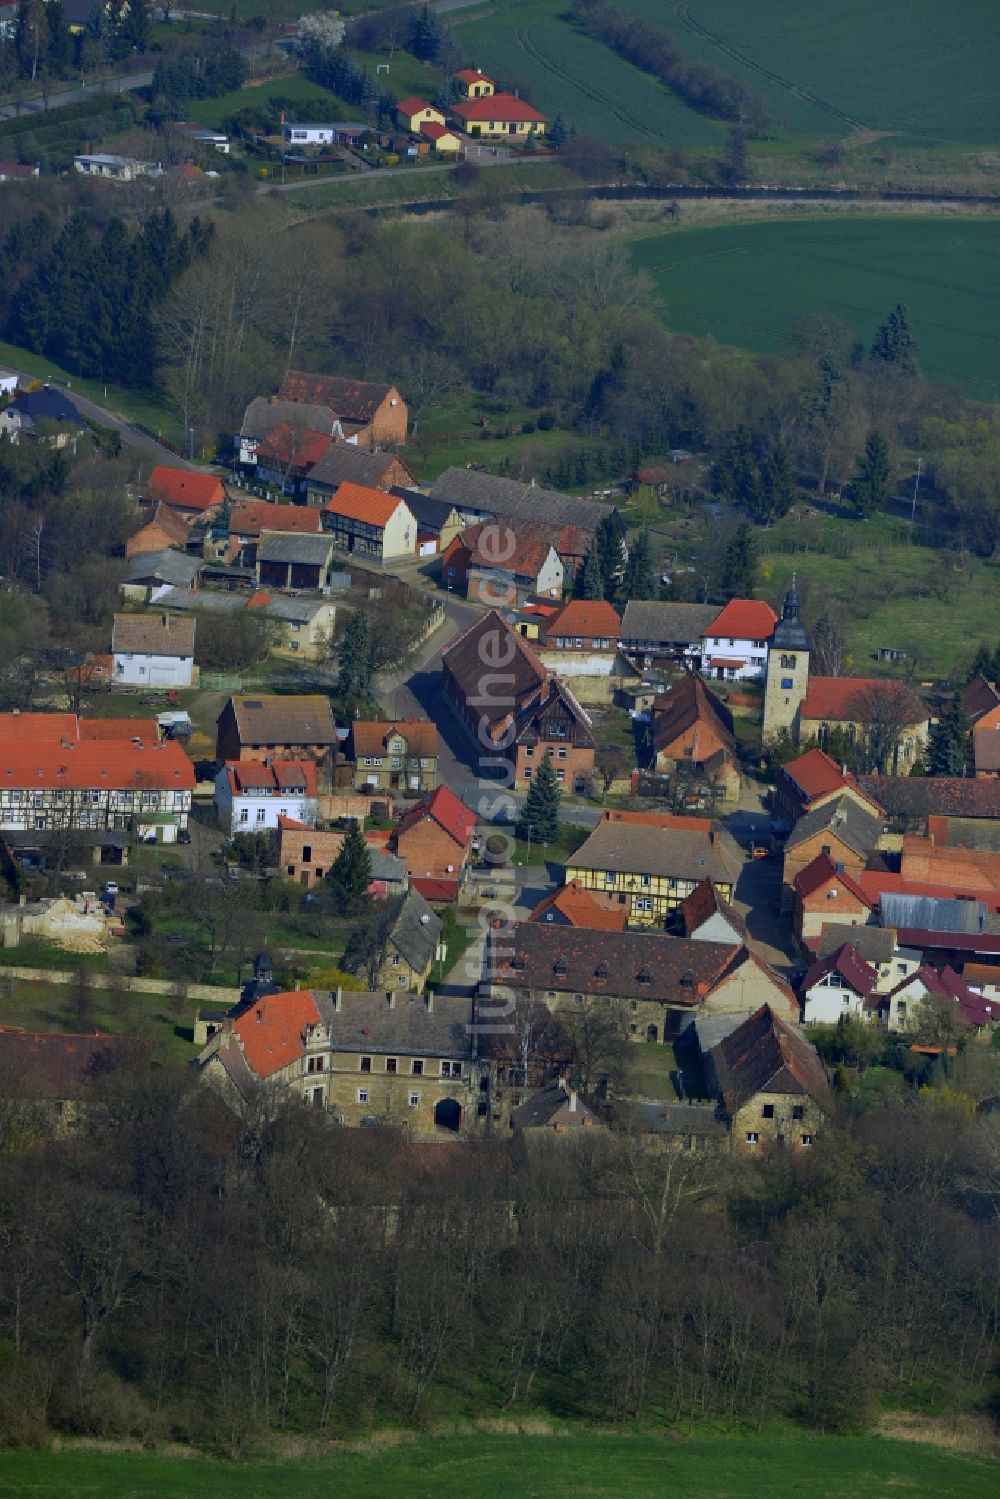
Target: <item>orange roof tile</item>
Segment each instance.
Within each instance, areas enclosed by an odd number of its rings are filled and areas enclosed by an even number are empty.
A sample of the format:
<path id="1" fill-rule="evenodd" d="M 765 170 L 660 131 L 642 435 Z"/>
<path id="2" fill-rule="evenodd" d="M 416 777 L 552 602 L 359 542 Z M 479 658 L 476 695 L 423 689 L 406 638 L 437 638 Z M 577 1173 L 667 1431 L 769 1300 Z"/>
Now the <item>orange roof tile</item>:
<path id="1" fill-rule="evenodd" d="M 609 638 L 617 642 L 621 633 L 621 618 L 609 602 L 577 599 L 569 601 L 546 626 L 546 637 L 550 640 L 554 637 Z"/>
<path id="2" fill-rule="evenodd" d="M 323 528 L 319 510 L 307 506 L 285 505 L 250 499 L 241 499 L 232 506 L 229 521 L 229 533 L 250 536 L 259 535 L 264 530 L 305 534 L 319 534 Z"/>
<path id="3" fill-rule="evenodd" d="M 490 122 L 546 123 L 547 117 L 521 99 L 507 92 L 499 92 L 487 97 L 463 101 L 454 105 L 451 110 L 456 116 L 471 123 Z"/>
<path id="4" fill-rule="evenodd" d="M 0 744 L 0 787 L 46 789 L 160 789 L 193 790 L 196 785 L 193 764 L 178 742 L 171 740 L 158 744 L 111 741 L 82 740 L 75 743 L 16 742 Z"/>
<path id="5" fill-rule="evenodd" d="M 858 900 L 870 909 L 877 903 L 858 883 L 843 870 L 838 871 L 836 863 L 828 854 L 822 852 L 796 875 L 794 882 L 795 889 L 803 899 L 807 899 L 833 881 L 837 881 Z"/>
<path id="6" fill-rule="evenodd" d="M 312 466 L 322 457 L 335 440 L 331 434 L 298 427 L 287 421 L 275 423 L 266 436 L 257 441 L 256 452 L 257 458 L 271 458 L 304 469 Z"/>
<path id="7" fill-rule="evenodd" d="M 619 932 L 624 930 L 628 913 L 624 907 L 604 909 L 578 880 L 573 880 L 543 899 L 531 912 L 527 920 L 533 922 L 551 922 L 556 920 L 556 913 L 562 916 L 568 925 L 583 929 Z"/>
<path id="8" fill-rule="evenodd" d="M 396 105 L 397 112 L 412 116 L 432 107 L 427 101 L 417 96 L 408 96 Z"/>
<path id="9" fill-rule="evenodd" d="M 216 476 L 187 469 L 180 469 L 165 465 L 157 465 L 152 470 L 147 486 L 149 495 L 153 498 L 186 509 L 201 511 L 208 510 L 221 503 L 225 497 L 224 485 Z"/>
<path id="10" fill-rule="evenodd" d="M 397 730 L 406 741 L 410 753 L 429 756 L 438 754 L 438 732 L 435 724 L 426 720 L 409 719 L 390 721 L 371 721 L 355 720 L 351 725 L 351 733 L 356 754 L 368 756 L 384 752 L 386 740 L 392 730 Z"/>
<path id="11" fill-rule="evenodd" d="M 470 68 L 464 68 L 459 70 L 453 75 L 456 80 L 470 85 L 477 82 L 494 83 L 493 79 L 478 69 Z"/>
<path id="12" fill-rule="evenodd" d="M 605 810 L 600 821 L 630 824 L 667 830 L 681 830 L 707 832 L 711 831 L 713 823 L 711 818 L 673 814 L 637 811 L 614 810 Z"/>
<path id="13" fill-rule="evenodd" d="M 727 603 L 717 617 L 703 632 L 703 638 L 762 641 L 770 638 L 778 621 L 778 616 L 769 604 L 764 601 L 748 599 L 734 599 Z"/>
<path id="14" fill-rule="evenodd" d="M 806 697 L 800 711 L 801 720 L 828 720 L 836 722 L 861 722 L 871 715 L 865 704 L 868 697 L 881 698 L 883 694 L 899 701 L 900 710 L 905 716 L 902 721 L 907 724 L 917 724 L 927 721 L 930 715 L 926 707 L 916 694 L 902 683 L 889 679 L 869 679 L 849 677 L 818 677 L 810 676 Z"/>
<path id="15" fill-rule="evenodd" d="M 375 489 L 346 481 L 340 485 L 323 509 L 328 512 L 384 528 L 402 501 L 398 497 Z"/>
<path id="16" fill-rule="evenodd" d="M 476 824 L 475 814 L 452 792 L 446 786 L 441 786 L 426 799 L 417 804 L 400 822 L 397 831 L 397 836 L 403 834 L 428 815 L 463 848 L 467 848 Z"/>
<path id="17" fill-rule="evenodd" d="M 320 1021 L 320 1014 L 311 990 L 275 994 L 262 999 L 232 1023 L 232 1031 L 240 1039 L 246 1061 L 258 1077 L 265 1078 L 281 1070 L 303 1054 L 305 1031 Z"/>

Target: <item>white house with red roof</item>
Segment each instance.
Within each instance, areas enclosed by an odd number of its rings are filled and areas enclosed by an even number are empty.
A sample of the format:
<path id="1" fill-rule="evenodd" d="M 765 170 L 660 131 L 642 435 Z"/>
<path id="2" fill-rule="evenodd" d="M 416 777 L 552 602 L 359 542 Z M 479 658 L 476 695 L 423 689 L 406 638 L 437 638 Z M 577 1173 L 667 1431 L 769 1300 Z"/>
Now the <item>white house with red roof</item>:
<path id="1" fill-rule="evenodd" d="M 702 633 L 704 673 L 718 680 L 734 681 L 762 679 L 766 671 L 769 643 L 778 620 L 777 614 L 766 601 L 747 599 L 731 599 Z"/>
<path id="2" fill-rule="evenodd" d="M 226 761 L 216 776 L 215 805 L 218 824 L 230 837 L 240 833 L 272 831 L 279 829 L 279 819 L 291 819 L 303 826 L 315 827 L 318 811 L 316 767 L 314 762 L 287 760 L 259 761 Z"/>
<path id="3" fill-rule="evenodd" d="M 877 1011 L 879 1000 L 876 991 L 878 976 L 877 969 L 865 961 L 849 942 L 813 964 L 806 975 L 802 987 L 802 1024 L 835 1024 L 844 1016 L 869 1019 Z"/>

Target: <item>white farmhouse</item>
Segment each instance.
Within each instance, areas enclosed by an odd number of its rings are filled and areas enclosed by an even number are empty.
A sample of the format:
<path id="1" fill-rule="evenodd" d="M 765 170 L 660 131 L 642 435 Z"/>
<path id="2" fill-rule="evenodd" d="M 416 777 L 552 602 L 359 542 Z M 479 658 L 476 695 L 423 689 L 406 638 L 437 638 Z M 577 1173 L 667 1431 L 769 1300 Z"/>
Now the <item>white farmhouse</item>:
<path id="1" fill-rule="evenodd" d="M 278 759 L 273 761 L 226 761 L 216 776 L 215 806 L 218 826 L 230 836 L 240 833 L 277 830 L 280 817 L 315 828 L 318 812 L 316 766 L 311 762 Z"/>
<path id="2" fill-rule="evenodd" d="M 727 681 L 752 680 L 763 678 L 767 666 L 768 645 L 778 620 L 775 611 L 764 601 L 748 599 L 732 599 L 703 631 L 702 672 L 704 676 Z"/>
<path id="3" fill-rule="evenodd" d="M 194 654 L 195 620 L 165 613 L 155 614 L 115 614 L 112 638 L 113 680 L 118 686 L 160 689 L 191 688 L 195 679 Z"/>

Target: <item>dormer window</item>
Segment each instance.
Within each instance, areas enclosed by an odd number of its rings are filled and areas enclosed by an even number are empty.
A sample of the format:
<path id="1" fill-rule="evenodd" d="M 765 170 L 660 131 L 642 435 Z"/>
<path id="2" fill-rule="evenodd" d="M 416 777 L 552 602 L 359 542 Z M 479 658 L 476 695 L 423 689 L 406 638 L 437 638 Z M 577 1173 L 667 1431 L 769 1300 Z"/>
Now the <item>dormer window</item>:
<path id="1" fill-rule="evenodd" d="M 595 970 L 594 975 L 595 979 L 602 981 L 608 980 L 609 975 L 609 970 L 608 966 L 605 962 L 601 962 Z"/>
<path id="2" fill-rule="evenodd" d="M 646 969 L 641 969 L 637 975 L 637 981 L 640 985 L 647 986 L 651 985 L 652 981 L 652 974 Z"/>
<path id="3" fill-rule="evenodd" d="M 566 976 L 567 970 L 565 962 L 561 960 L 557 960 L 553 966 L 553 972 L 555 976 L 560 978 Z"/>

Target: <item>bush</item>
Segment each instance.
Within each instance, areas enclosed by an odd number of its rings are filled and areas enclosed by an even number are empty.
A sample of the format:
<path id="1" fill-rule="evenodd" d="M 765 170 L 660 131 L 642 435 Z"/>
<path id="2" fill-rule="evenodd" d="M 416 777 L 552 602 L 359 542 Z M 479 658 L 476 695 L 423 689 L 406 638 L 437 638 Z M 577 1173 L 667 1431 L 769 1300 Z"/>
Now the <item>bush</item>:
<path id="1" fill-rule="evenodd" d="M 552 430 L 556 424 L 555 414 L 550 411 L 544 411 L 538 415 L 537 424 L 538 431 L 546 432 Z"/>

